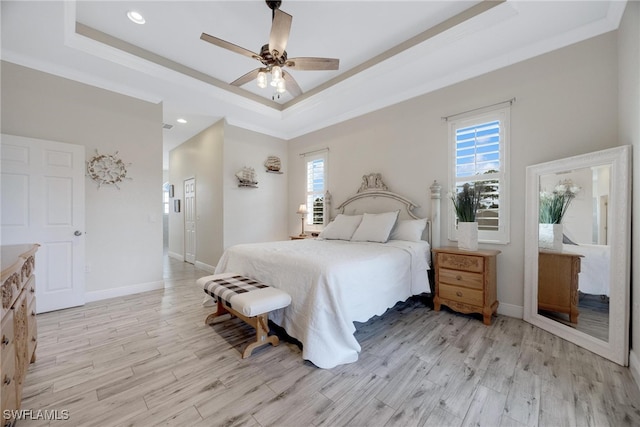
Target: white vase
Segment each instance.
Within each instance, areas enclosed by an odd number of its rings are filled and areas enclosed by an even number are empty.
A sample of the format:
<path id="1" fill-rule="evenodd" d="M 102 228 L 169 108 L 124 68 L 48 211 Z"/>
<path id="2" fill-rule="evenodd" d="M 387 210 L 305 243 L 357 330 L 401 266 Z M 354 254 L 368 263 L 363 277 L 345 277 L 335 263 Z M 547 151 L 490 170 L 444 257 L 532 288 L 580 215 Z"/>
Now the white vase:
<path id="1" fill-rule="evenodd" d="M 476 251 L 478 250 L 478 222 L 458 222 L 458 248 L 463 250 Z"/>
<path id="2" fill-rule="evenodd" d="M 562 224 L 539 224 L 539 247 L 541 248 L 559 252 L 562 251 L 563 237 L 563 228 Z"/>

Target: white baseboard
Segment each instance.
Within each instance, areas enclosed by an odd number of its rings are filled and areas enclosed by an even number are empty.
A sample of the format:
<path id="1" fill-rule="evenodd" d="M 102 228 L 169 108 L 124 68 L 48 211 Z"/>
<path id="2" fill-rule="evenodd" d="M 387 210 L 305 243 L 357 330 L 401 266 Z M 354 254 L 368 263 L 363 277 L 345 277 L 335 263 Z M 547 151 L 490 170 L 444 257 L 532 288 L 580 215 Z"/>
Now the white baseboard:
<path id="1" fill-rule="evenodd" d="M 176 253 L 174 252 L 168 251 L 168 256 L 175 259 L 182 261 L 184 261 L 184 257 L 183 254 Z"/>
<path id="2" fill-rule="evenodd" d="M 634 379 L 638 387 L 640 388 L 640 357 L 636 351 L 631 350 L 629 356 L 629 368 Z"/>
<path id="3" fill-rule="evenodd" d="M 518 305 L 508 304 L 500 302 L 498 308 L 498 314 L 504 315 L 510 317 L 521 319 L 523 319 L 523 307 Z"/>
<path id="4" fill-rule="evenodd" d="M 212 266 L 199 261 L 196 261 L 195 263 L 195 267 L 199 269 L 204 270 L 213 274 L 214 272 L 215 274 L 215 266 Z"/>
<path id="5" fill-rule="evenodd" d="M 108 289 L 88 292 L 85 293 L 85 302 L 97 301 L 145 292 L 160 289 L 164 289 L 164 281 L 157 281 L 155 282 L 151 282 Z"/>

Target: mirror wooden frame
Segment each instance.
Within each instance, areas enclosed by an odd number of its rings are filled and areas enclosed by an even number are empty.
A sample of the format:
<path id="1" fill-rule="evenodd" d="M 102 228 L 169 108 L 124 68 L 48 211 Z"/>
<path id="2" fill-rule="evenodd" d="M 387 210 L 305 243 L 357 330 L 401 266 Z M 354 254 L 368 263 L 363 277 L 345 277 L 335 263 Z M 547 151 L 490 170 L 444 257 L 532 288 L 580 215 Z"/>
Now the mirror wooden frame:
<path id="1" fill-rule="evenodd" d="M 526 171 L 525 256 L 524 320 L 558 336 L 624 366 L 628 366 L 629 350 L 630 253 L 631 217 L 631 146 L 623 146 L 529 166 Z M 597 166 L 611 164 L 611 174 L 609 202 L 610 212 L 608 226 L 611 250 L 610 287 L 609 328 L 608 341 L 599 339 L 544 316 L 538 314 L 538 242 L 539 196 L 540 192 L 539 183 L 541 175 L 550 174 L 587 167 Z"/>

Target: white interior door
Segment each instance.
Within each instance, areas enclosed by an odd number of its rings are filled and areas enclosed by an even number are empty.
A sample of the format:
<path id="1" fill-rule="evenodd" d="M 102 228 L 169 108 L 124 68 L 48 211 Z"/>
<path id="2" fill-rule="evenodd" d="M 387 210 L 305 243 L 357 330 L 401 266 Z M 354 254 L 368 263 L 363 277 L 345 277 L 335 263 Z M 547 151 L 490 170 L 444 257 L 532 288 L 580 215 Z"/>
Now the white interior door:
<path id="1" fill-rule="evenodd" d="M 185 261 L 194 264 L 196 259 L 196 215 L 195 204 L 196 200 L 195 183 L 195 179 L 192 178 L 184 181 L 184 212 L 185 228 L 184 232 L 185 240 Z"/>
<path id="2" fill-rule="evenodd" d="M 38 312 L 46 312 L 84 304 L 85 239 L 84 235 L 85 217 L 85 195 L 84 191 L 85 151 L 83 146 L 7 135 L 2 135 L 1 154 L 1 220 L 2 244 L 37 243 L 41 245 L 36 255 L 36 299 Z"/>

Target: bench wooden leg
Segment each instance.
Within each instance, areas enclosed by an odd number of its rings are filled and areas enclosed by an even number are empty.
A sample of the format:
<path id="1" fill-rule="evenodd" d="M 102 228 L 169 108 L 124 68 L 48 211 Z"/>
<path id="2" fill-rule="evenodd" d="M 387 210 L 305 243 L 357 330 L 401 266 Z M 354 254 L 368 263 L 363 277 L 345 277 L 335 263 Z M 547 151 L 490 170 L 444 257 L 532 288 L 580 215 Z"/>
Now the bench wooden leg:
<path id="1" fill-rule="evenodd" d="M 217 311 L 207 316 L 205 320 L 205 325 L 210 325 L 214 323 L 217 318 L 227 314 L 233 317 L 233 313 L 232 313 L 228 310 L 227 310 L 220 299 L 218 299 L 217 304 Z M 223 320 L 227 320 L 229 319 L 225 319 Z"/>
<path id="2" fill-rule="evenodd" d="M 219 298 L 217 305 L 217 310 L 205 318 L 205 324 L 209 325 L 215 322 L 216 319 L 224 315 L 236 316 L 251 326 L 256 329 L 256 340 L 247 346 L 242 353 L 242 359 L 246 358 L 250 356 L 255 348 L 268 344 L 275 346 L 279 345 L 279 339 L 276 335 L 269 336 L 268 319 L 268 312 L 254 317 L 247 317 L 230 308 L 224 306 Z"/>
<path id="3" fill-rule="evenodd" d="M 254 349 L 266 344 L 270 344 L 274 346 L 279 345 L 279 339 L 276 335 L 268 336 L 268 314 L 264 313 L 255 317 L 242 319 L 246 321 L 249 320 L 251 321 L 246 323 L 250 323 L 256 330 L 256 341 L 248 345 L 242 353 L 242 359 L 249 357 Z"/>

